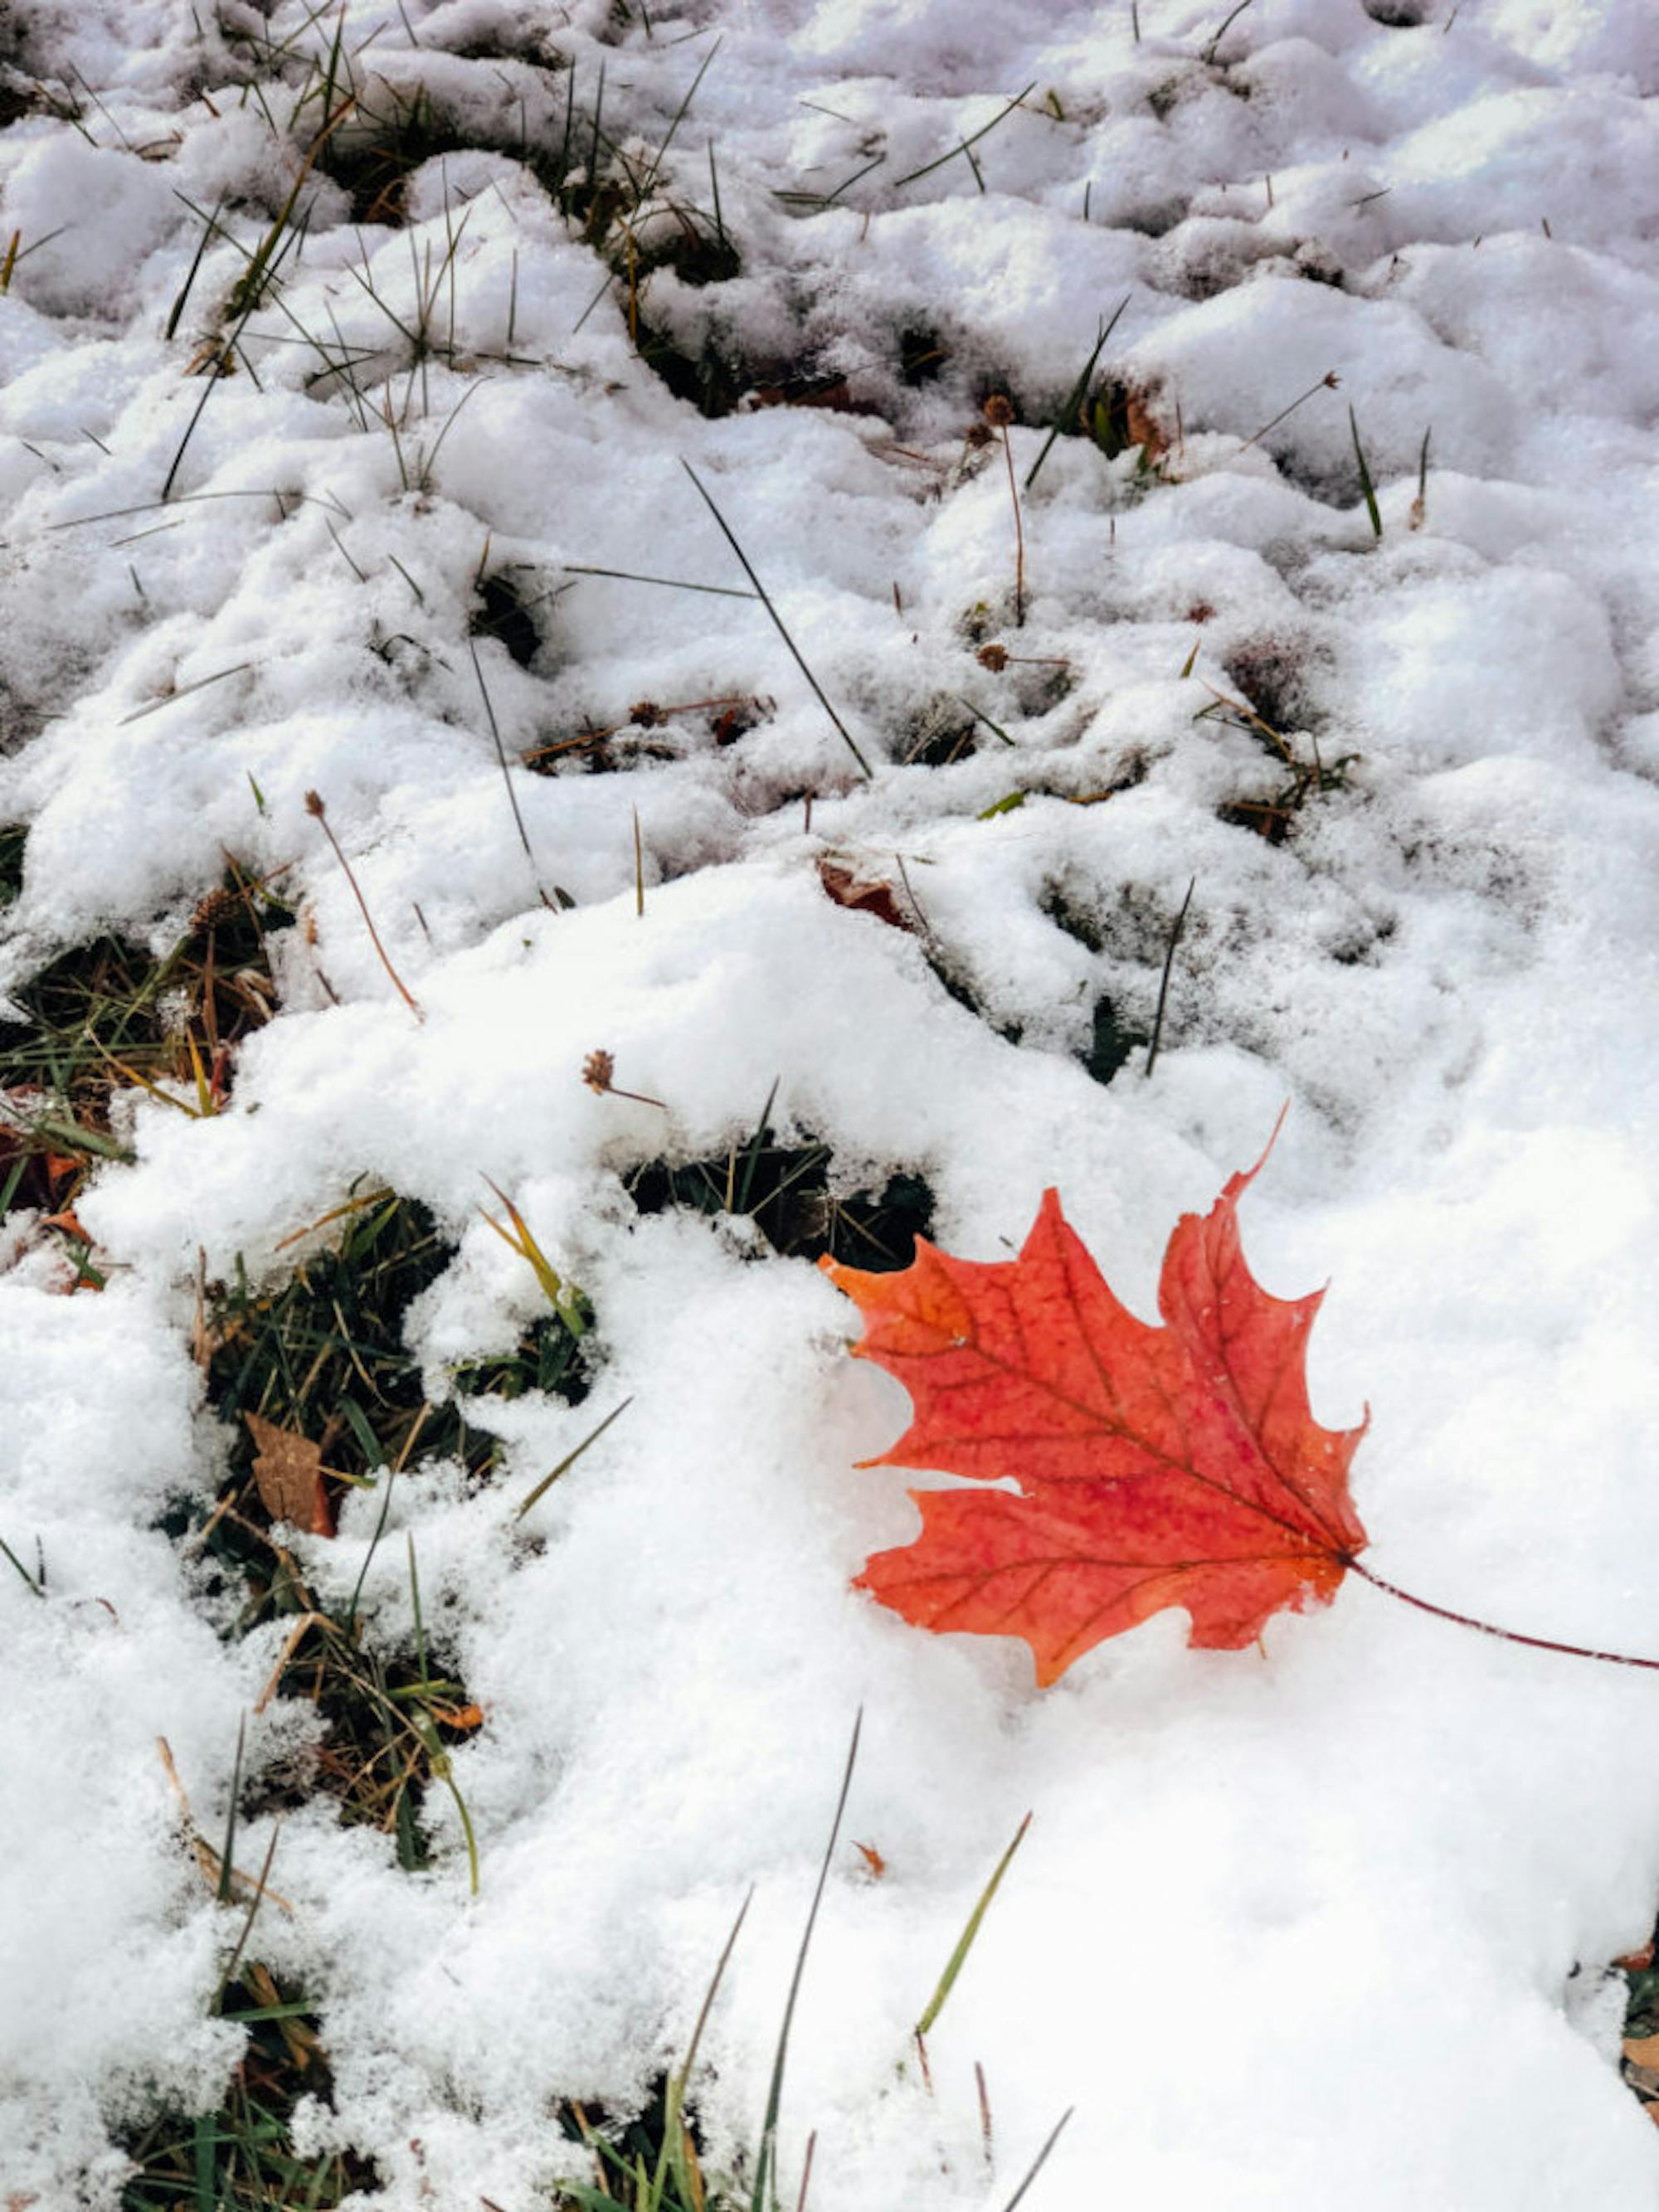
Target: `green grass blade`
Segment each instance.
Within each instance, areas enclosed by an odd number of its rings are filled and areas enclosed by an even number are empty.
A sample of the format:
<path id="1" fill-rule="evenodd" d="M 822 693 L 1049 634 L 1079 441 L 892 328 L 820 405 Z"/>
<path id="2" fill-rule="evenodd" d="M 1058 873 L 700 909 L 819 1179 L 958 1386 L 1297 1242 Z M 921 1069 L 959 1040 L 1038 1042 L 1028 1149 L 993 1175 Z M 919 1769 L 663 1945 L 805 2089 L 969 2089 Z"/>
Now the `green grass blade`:
<path id="1" fill-rule="evenodd" d="M 1133 295 L 1127 294 L 1100 332 L 1084 368 L 1057 416 L 1024 481 L 1024 488 L 1029 492 L 1050 449 L 1066 425 L 1078 416 L 1098 360 Z"/>
<path id="2" fill-rule="evenodd" d="M 623 1401 L 576 1446 L 547 1474 L 538 1482 L 518 1508 L 514 1516 L 515 1520 L 522 1519 L 550 1486 L 564 1474 L 631 1404 L 631 1396 Z"/>
<path id="3" fill-rule="evenodd" d="M 234 1859 L 242 1763 L 245 1742 L 246 1716 L 239 1721 L 239 1725 L 217 1891 L 218 1902 L 225 1904 L 232 1902 Z"/>
<path id="4" fill-rule="evenodd" d="M 1349 409 L 1352 439 L 1359 472 L 1362 493 L 1374 536 L 1380 540 L 1383 534 L 1383 526 L 1370 473 L 1360 439 L 1354 410 L 1351 403 Z"/>
<path id="5" fill-rule="evenodd" d="M 858 1753 L 862 1720 L 861 1707 L 855 1719 L 832 1825 L 796 1960 L 784 2010 L 765 2110 L 750 2212 L 767 2212 L 776 2202 L 775 2172 L 776 2136 L 789 2039 L 807 1956 L 840 1832 Z"/>
<path id="6" fill-rule="evenodd" d="M 981 1894 L 951 1955 L 929 2002 L 916 2024 L 915 2033 L 919 2038 L 925 2037 L 942 2010 L 971 1948 L 989 1906 L 1030 1824 L 1032 1814 L 1026 1813 Z"/>

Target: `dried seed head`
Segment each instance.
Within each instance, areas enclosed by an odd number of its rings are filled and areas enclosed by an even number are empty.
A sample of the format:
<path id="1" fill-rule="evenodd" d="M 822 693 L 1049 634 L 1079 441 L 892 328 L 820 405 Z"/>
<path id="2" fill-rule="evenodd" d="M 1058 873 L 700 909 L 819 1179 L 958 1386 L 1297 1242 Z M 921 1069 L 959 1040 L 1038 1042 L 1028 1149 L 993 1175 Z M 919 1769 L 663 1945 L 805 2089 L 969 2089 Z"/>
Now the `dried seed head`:
<path id="1" fill-rule="evenodd" d="M 191 916 L 191 928 L 197 933 L 205 933 L 231 918 L 240 904 L 240 894 L 222 886 L 210 890 L 198 901 Z"/>
<path id="2" fill-rule="evenodd" d="M 597 1093 L 603 1095 L 611 1089 L 615 1069 L 614 1055 L 601 1048 L 592 1053 L 583 1060 L 582 1080 L 587 1086 Z"/>
<path id="3" fill-rule="evenodd" d="M 992 442 L 994 434 L 988 425 L 983 421 L 975 421 L 969 425 L 965 434 L 965 442 L 970 449 L 982 448 Z"/>
<path id="4" fill-rule="evenodd" d="M 1009 656 L 1006 647 L 997 643 L 988 643 L 979 649 L 976 658 L 981 665 L 994 672 L 1001 672 L 1008 665 Z"/>
<path id="5" fill-rule="evenodd" d="M 635 726 L 647 729 L 660 726 L 668 719 L 665 711 L 655 702 L 648 700 L 636 702 L 629 708 L 629 720 Z"/>
<path id="6" fill-rule="evenodd" d="M 1015 419 L 1013 405 L 1006 395 L 994 394 L 984 401 L 982 410 L 985 421 L 994 428 L 1004 428 L 1012 424 Z"/>
<path id="7" fill-rule="evenodd" d="M 325 805 L 319 793 L 314 790 L 307 790 L 304 795 L 304 805 L 307 812 L 319 818 L 324 817 L 325 814 Z"/>

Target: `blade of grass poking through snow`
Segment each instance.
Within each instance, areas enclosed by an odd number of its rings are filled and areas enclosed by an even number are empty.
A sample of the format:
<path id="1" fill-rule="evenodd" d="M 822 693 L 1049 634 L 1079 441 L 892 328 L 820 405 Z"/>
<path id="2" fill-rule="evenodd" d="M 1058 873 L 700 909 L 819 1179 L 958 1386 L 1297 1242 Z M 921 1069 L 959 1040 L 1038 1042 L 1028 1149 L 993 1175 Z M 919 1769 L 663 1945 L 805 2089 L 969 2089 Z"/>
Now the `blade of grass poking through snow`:
<path id="1" fill-rule="evenodd" d="M 728 1170 L 728 1185 L 726 1211 L 740 1214 L 747 1213 L 755 1176 L 768 1132 L 770 1114 L 775 1099 L 781 1079 L 775 1077 L 756 1129 L 746 1152 L 741 1187 L 736 1182 L 736 1154 L 734 1146 Z"/>
<path id="2" fill-rule="evenodd" d="M 581 1294 L 572 1285 L 567 1285 L 546 1257 L 520 1212 L 495 1182 L 487 1176 L 483 1178 L 513 1223 L 511 1232 L 481 1207 L 483 1218 L 512 1249 L 528 1262 L 555 1312 L 573 1337 L 580 1338 L 589 1325 L 583 1314 Z"/>
<path id="3" fill-rule="evenodd" d="M 1350 403 L 1349 410 L 1352 438 L 1359 473 L 1362 493 L 1374 536 L 1379 540 L 1383 536 L 1383 526 L 1368 464 L 1361 442 L 1354 409 Z"/>
<path id="4" fill-rule="evenodd" d="M 1145 1075 L 1149 1079 L 1152 1073 L 1160 1046 L 1169 988 L 1175 957 L 1182 934 L 1196 882 L 1195 875 L 1190 881 L 1167 943 Z"/>
<path id="5" fill-rule="evenodd" d="M 426 1752 L 429 1774 L 445 1785 L 453 1799 L 463 1832 L 468 1863 L 470 1894 L 476 1898 L 479 1893 L 479 1864 L 475 1832 L 466 1804 L 453 1778 L 450 1759 L 428 1714 L 416 1707 L 407 1715 L 408 1723 Z"/>
<path id="6" fill-rule="evenodd" d="M 739 562 L 755 591 L 794 660 L 864 775 L 872 776 L 870 766 L 804 659 L 744 550 L 706 487 L 683 456 L 681 464 Z"/>
<path id="7" fill-rule="evenodd" d="M 0 1552 L 14 1568 L 33 1595 L 44 1601 L 46 1591 L 29 1573 L 15 1553 L 3 1539 L 0 1539 Z"/>
<path id="8" fill-rule="evenodd" d="M 1100 331 L 1091 354 L 1054 421 L 1034 462 L 1024 479 L 1024 488 L 1029 492 L 1055 440 L 1069 422 L 1076 421 L 1099 358 L 1132 297 L 1127 293 Z"/>
<path id="9" fill-rule="evenodd" d="M 647 2203 L 652 2209 L 663 2205 L 666 2182 L 672 2174 L 679 2204 L 690 2205 L 700 2203 L 701 2192 L 689 2168 L 683 2118 L 686 2092 L 707 2022 L 754 1894 L 752 1887 L 744 1899 L 719 1958 L 699 2012 L 683 2062 L 668 2080 L 665 2097 L 663 2139 Z"/>
<path id="10" fill-rule="evenodd" d="M 233 1954 L 221 1977 L 219 1987 L 210 2009 L 216 2015 L 222 2012 L 226 1994 L 241 1961 L 260 1906 L 267 1893 L 268 1878 L 273 1866 L 281 1826 L 279 1820 L 274 1826 L 267 1849 Z"/>
<path id="11" fill-rule="evenodd" d="M 521 1521 L 550 1486 L 558 1480 L 613 1424 L 633 1401 L 631 1395 L 621 1401 L 594 1429 L 544 1476 L 538 1480 L 516 1510 L 514 1518 Z"/>
<path id="12" fill-rule="evenodd" d="M 223 1905 L 233 1900 L 234 1850 L 246 1727 L 246 1715 L 240 1721 L 227 1814 L 224 1844 L 221 1855 L 216 1899 Z"/>
<path id="13" fill-rule="evenodd" d="M 718 35 L 698 68 L 636 192 L 635 204 L 636 210 L 647 198 L 677 133 L 707 72 L 719 52 L 721 40 Z"/>
<path id="14" fill-rule="evenodd" d="M 918 2039 L 923 2038 L 939 2017 L 979 1932 L 981 1925 L 1003 1879 L 1030 1826 L 1033 1814 L 1026 1813 L 982 1891 L 945 1966 L 933 1996 L 913 2031 Z"/>
<path id="15" fill-rule="evenodd" d="M 419 1687 L 423 1689 L 429 1686 L 430 1679 L 426 1640 L 421 1602 L 417 1565 L 413 1531 L 406 1530 L 406 1540 L 410 1583 Z"/>
<path id="16" fill-rule="evenodd" d="M 1016 742 L 1006 731 L 962 695 L 954 695 L 958 703 L 976 720 L 981 723 L 1001 742 L 1009 747 L 1016 747 Z"/>
<path id="17" fill-rule="evenodd" d="M 1035 88 L 1036 81 L 1033 80 L 984 125 L 953 147 L 945 155 L 894 181 L 892 189 L 896 190 L 927 176 L 959 155 L 967 155 L 973 163 L 969 149 L 998 127 L 1024 100 Z"/>
<path id="18" fill-rule="evenodd" d="M 217 228 L 218 217 L 224 206 L 224 195 L 222 191 L 207 219 L 181 288 L 174 301 L 164 328 L 164 338 L 169 342 L 173 338 L 209 243 Z"/>
<path id="19" fill-rule="evenodd" d="M 489 693 L 475 640 L 469 635 L 468 647 L 518 836 L 530 868 L 533 887 L 543 907 L 557 911 L 541 884 L 538 868 L 516 796 L 494 708 Z"/>
<path id="20" fill-rule="evenodd" d="M 588 565 L 566 563 L 563 572 L 572 574 L 593 576 L 750 600 L 759 598 L 757 592 L 677 579 L 666 578 Z"/>
<path id="21" fill-rule="evenodd" d="M 224 669 L 186 684 L 121 718 L 116 726 L 124 727 L 172 706 L 197 692 L 249 671 L 255 664 L 246 662 Z"/>
<path id="22" fill-rule="evenodd" d="M 345 1630 L 348 1634 L 354 1633 L 359 1602 L 369 1570 L 385 1530 L 398 1469 L 394 1468 L 387 1475 L 377 1522 L 362 1561 L 344 1617 Z M 422 1407 L 422 1415 L 428 1409 Z"/>
<path id="23" fill-rule="evenodd" d="M 1013 2212 L 1030 2190 L 1073 2115 L 1075 2107 L 1068 2107 L 1051 2131 L 1024 2178 L 1003 2209 L 1003 2212 Z"/>
<path id="24" fill-rule="evenodd" d="M 775 2172 L 777 2129 L 789 2039 L 806 1960 L 843 1819 L 858 1753 L 862 1722 L 861 1707 L 855 1717 L 834 1818 L 789 1986 L 769 2085 L 750 2202 L 750 2212 L 774 2212 L 777 2203 Z"/>
<path id="25" fill-rule="evenodd" d="M 1206 67 L 1212 64 L 1221 40 L 1234 21 L 1252 3 L 1252 0 L 1237 0 L 1237 3 L 1224 18 L 1214 33 L 1203 53 L 1202 58 Z"/>
<path id="26" fill-rule="evenodd" d="M 1409 527 L 1413 530 L 1421 529 L 1425 518 L 1426 506 L 1426 487 L 1431 429 L 1431 425 L 1425 433 L 1420 449 L 1417 492 L 1409 513 Z"/>

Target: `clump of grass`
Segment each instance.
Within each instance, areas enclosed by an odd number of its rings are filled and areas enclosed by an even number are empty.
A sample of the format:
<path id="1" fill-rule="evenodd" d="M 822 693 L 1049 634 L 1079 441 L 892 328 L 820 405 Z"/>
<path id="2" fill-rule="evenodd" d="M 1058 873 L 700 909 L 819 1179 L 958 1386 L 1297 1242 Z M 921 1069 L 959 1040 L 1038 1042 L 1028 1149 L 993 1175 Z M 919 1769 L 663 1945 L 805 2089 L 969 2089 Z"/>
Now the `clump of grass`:
<path id="1" fill-rule="evenodd" d="M 641 154 L 605 127 L 605 70 L 603 59 L 591 88 L 591 108 L 578 112 L 576 70 L 567 74 L 565 115 L 559 139 L 534 159 L 535 170 L 575 235 L 603 258 L 610 272 L 577 324 L 578 329 L 615 283 L 623 284 L 630 337 L 641 357 L 656 367 L 653 356 L 665 343 L 643 320 L 643 295 L 652 274 L 668 266 L 687 284 L 702 286 L 727 281 L 740 272 L 742 257 L 725 226 L 716 157 L 708 145 L 709 206 L 706 209 L 667 181 L 667 159 L 719 47 L 717 39 L 702 58 L 654 152 Z"/>
<path id="2" fill-rule="evenodd" d="M 1215 720 L 1250 735 L 1285 770 L 1284 781 L 1268 799 L 1238 799 L 1219 809 L 1219 819 L 1256 831 L 1272 844 L 1284 842 L 1302 808 L 1314 797 L 1347 788 L 1350 770 L 1360 756 L 1349 752 L 1327 763 L 1311 734 L 1307 737 L 1308 753 L 1304 756 L 1293 741 L 1245 702 L 1212 690 L 1212 704 L 1200 711 L 1195 720 Z"/>
<path id="3" fill-rule="evenodd" d="M 52 1196 L 70 1206 L 84 1177 L 99 1161 L 125 1155 L 112 1126 L 112 1109 L 118 1094 L 137 1088 L 191 1118 L 222 1111 L 232 1092 L 236 1048 L 276 1010 L 270 939 L 295 918 L 272 882 L 260 882 L 232 860 L 220 885 L 199 901 L 186 932 L 160 956 L 118 935 L 101 937 L 64 952 L 15 993 L 25 1021 L 0 1021 L 0 1139 L 14 1161 L 54 1162 Z M 0 1158 L 0 1215 L 12 1204 L 40 1202 L 24 1190 L 40 1177 L 37 1166 L 7 1187 L 12 1172 Z M 21 866 L 21 832 L 0 844 L 0 887 L 8 865 Z"/>
<path id="4" fill-rule="evenodd" d="M 318 2035 L 316 2013 L 306 2000 L 256 1961 L 242 1968 L 220 1997 L 220 2016 L 247 2026 L 248 2044 L 216 2108 L 196 2115 L 169 2108 L 123 2136 L 120 2146 L 136 2166 L 123 2188 L 120 2212 L 179 2212 L 179 2208 L 307 2208 L 307 2212 L 331 2212 L 354 2192 L 378 2188 L 380 2177 L 370 2161 L 347 2149 L 302 2160 L 294 2152 L 291 2130 L 293 2109 L 303 2095 L 330 2100 L 328 2058 Z"/>
<path id="5" fill-rule="evenodd" d="M 308 1256 L 280 1285 L 255 1291 L 243 1274 L 210 1294 L 207 1308 L 209 1397 L 219 1414 L 242 1431 L 245 1413 L 314 1437 L 328 1468 L 353 1481 L 398 1463 L 417 1417 L 421 1453 L 458 1459 L 474 1481 L 486 1479 L 495 1462 L 496 1440 L 467 1423 L 464 1397 L 433 1407 L 425 1399 L 419 1367 L 402 1341 L 403 1322 L 411 1304 L 442 1274 L 454 1254 L 427 1208 L 386 1188 L 354 1189 L 323 1228 L 341 1224 L 334 1244 Z M 457 1380 L 487 1373 L 516 1395 L 552 1374 L 562 1394 L 576 1402 L 586 1393 L 579 1345 L 587 1312 L 579 1293 L 566 1290 L 564 1306 L 541 1317 L 511 1352 L 458 1370 Z M 249 1468 L 254 1453 L 251 1438 L 240 1434 L 232 1453 L 233 1468 Z"/>
<path id="6" fill-rule="evenodd" d="M 265 1692 L 308 1698 L 325 1724 L 319 1749 L 292 1772 L 264 1778 L 265 1807 L 289 1805 L 319 1791 L 335 1798 L 343 1817 L 393 1835 L 400 1863 L 413 1871 L 428 1863 L 429 1846 L 420 1819 L 425 1793 L 435 1781 L 453 1798 L 477 1885 L 470 1821 L 450 1769 L 449 1749 L 483 1719 L 424 1627 L 416 1554 L 410 1540 L 409 1577 L 416 1627 L 412 1646 L 385 1655 L 368 1644 L 357 1608 L 368 1559 L 349 1604 L 330 1607 L 319 1602 L 261 1498 L 250 1413 L 313 1446 L 331 1483 L 378 1490 L 381 1501 L 374 1555 L 397 1476 L 419 1455 L 457 1460 L 474 1484 L 489 1480 L 498 1455 L 497 1440 L 466 1419 L 471 1397 L 547 1389 L 576 1403 L 586 1392 L 581 1340 L 592 1318 L 580 1293 L 564 1285 L 557 1308 L 541 1317 L 508 1352 L 457 1370 L 451 1398 L 434 1405 L 402 1338 L 408 1307 L 447 1267 L 454 1251 L 424 1207 L 382 1188 L 353 1192 L 319 1228 L 337 1230 L 333 1243 L 301 1262 L 281 1285 L 256 1291 L 240 1269 L 231 1284 L 204 1288 L 196 1336 L 212 1407 L 231 1425 L 227 1480 L 193 1538 L 234 1608 L 234 1633 L 275 1620 L 288 1631 Z"/>
<path id="7" fill-rule="evenodd" d="M 923 1177 L 908 1172 L 892 1175 L 881 1189 L 839 1197 L 830 1188 L 831 1147 L 806 1137 L 793 1144 L 781 1141 L 769 1122 L 774 1097 L 769 1097 L 750 1135 L 734 1141 L 726 1152 L 680 1164 L 660 1159 L 634 1170 L 625 1185 L 640 1212 L 651 1214 L 678 1206 L 711 1216 L 726 1215 L 750 1218 L 774 1250 L 783 1255 L 816 1259 L 825 1255 L 869 1269 L 904 1267 L 914 1257 L 916 1237 L 927 1235 L 933 1220 L 933 1194 Z"/>
<path id="8" fill-rule="evenodd" d="M 748 1911 L 744 1899 L 714 1970 L 682 2063 L 672 2074 L 659 2074 L 641 2111 L 623 2120 L 568 2100 L 557 2114 L 567 2136 L 585 2144 L 595 2160 L 595 2185 L 566 2182 L 556 2192 L 560 2212 L 609 2212 L 619 2203 L 639 2212 L 781 2212 L 787 2201 L 804 2212 L 810 2188 L 817 2132 L 809 2130 L 801 2155 L 799 2178 L 786 2198 L 780 2185 L 779 2136 L 793 2026 L 822 1902 L 834 1867 L 858 1754 L 862 1713 L 854 1723 L 830 1829 L 797 1952 L 779 2030 L 764 2110 L 747 2154 L 732 2173 L 707 2171 L 689 2092 L 702 2034 Z M 947 2001 L 1032 1818 L 1028 1812 L 981 1892 L 913 2033 L 923 2083 L 932 2091 L 925 2036 Z M 1071 2115 L 1069 2110 L 1054 2127 L 1001 2209 L 1011 2212 L 1026 2195 Z M 994 2163 L 991 2113 L 982 2068 L 974 2065 L 987 2165 Z M 878 1874 L 884 1863 L 869 1845 L 853 1845 Z"/>
<path id="9" fill-rule="evenodd" d="M 410 174 L 428 160 L 464 149 L 470 142 L 451 118 L 436 109 L 428 86 L 417 83 L 404 94 L 381 79 L 372 78 L 356 94 L 349 121 L 334 133 L 318 166 L 350 196 L 353 223 L 399 228 L 406 220 L 404 190 Z"/>
<path id="10" fill-rule="evenodd" d="M 159 2212 L 187 2198 L 199 2205 L 335 2206 L 352 2190 L 378 2184 L 374 2165 L 349 2150 L 301 2161 L 294 2154 L 290 2125 L 294 2107 L 302 2095 L 331 2104 L 331 2084 L 314 2010 L 301 1993 L 283 1985 L 250 1948 L 254 1925 L 263 1904 L 289 1912 L 292 1905 L 268 1884 L 278 1839 L 274 1828 L 259 1875 L 250 1879 L 235 1861 L 245 1729 L 239 1729 L 222 1845 L 216 1850 L 198 1827 L 165 1737 L 157 1747 L 179 1802 L 186 1838 L 204 1880 L 222 1907 L 246 1906 L 208 2010 L 210 2016 L 246 2026 L 247 2043 L 216 2107 L 195 2112 L 166 2106 L 126 2132 L 121 2145 L 133 2163 L 121 2198 L 122 2212 Z"/>

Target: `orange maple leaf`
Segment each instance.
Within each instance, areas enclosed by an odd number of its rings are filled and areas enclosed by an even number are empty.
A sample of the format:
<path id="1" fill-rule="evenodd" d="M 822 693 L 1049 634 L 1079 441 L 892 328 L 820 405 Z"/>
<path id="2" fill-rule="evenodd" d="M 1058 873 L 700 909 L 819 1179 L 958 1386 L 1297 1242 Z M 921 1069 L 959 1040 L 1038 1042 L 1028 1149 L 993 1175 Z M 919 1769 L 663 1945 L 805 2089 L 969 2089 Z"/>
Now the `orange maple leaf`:
<path id="1" fill-rule="evenodd" d="M 1140 1322 L 1115 1297 L 1049 1190 L 1018 1259 L 988 1264 L 960 1261 L 920 1240 L 912 1267 L 877 1273 L 820 1262 L 861 1310 L 866 1330 L 854 1349 L 899 1379 L 913 1398 L 913 1425 L 890 1449 L 865 1466 L 905 1465 L 1019 1487 L 912 1492 L 924 1523 L 915 1541 L 872 1556 L 856 1583 L 916 1626 L 1023 1637 L 1045 1686 L 1093 1645 L 1169 1606 L 1188 1610 L 1192 1645 L 1235 1650 L 1249 1644 L 1276 1611 L 1328 1602 L 1367 1539 L 1347 1493 L 1348 1466 L 1365 1427 L 1330 1431 L 1313 1420 L 1305 1389 L 1304 1346 L 1323 1293 L 1287 1302 L 1268 1295 L 1250 1275 L 1240 1246 L 1236 1206 L 1261 1163 L 1232 1177 L 1207 1216 L 1183 1215 L 1168 1244 L 1158 1295 L 1162 1327 Z"/>

